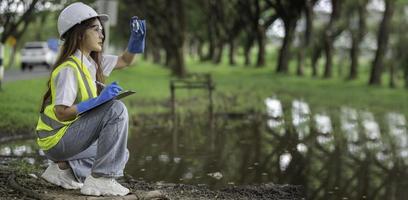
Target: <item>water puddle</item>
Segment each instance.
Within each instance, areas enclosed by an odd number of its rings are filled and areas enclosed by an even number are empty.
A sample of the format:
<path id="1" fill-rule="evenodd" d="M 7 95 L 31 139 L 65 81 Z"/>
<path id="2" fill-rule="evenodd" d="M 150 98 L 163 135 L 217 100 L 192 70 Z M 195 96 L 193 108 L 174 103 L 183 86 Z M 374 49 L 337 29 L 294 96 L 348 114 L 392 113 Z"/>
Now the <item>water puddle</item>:
<path id="1" fill-rule="evenodd" d="M 266 109 L 265 114 L 266 118 L 259 121 L 255 118 L 239 122 L 216 120 L 214 129 L 192 127 L 188 122 L 178 129 L 177 135 L 178 139 L 177 152 L 168 151 L 166 155 L 179 158 L 180 162 L 168 162 L 163 165 L 156 165 L 142 166 L 132 165 L 132 168 L 148 168 L 157 172 L 148 174 L 135 171 L 135 175 L 145 180 L 186 183 L 191 184 L 206 184 L 212 187 L 220 187 L 231 184 L 249 184 L 269 182 L 308 185 L 307 189 L 308 199 L 327 199 L 328 195 L 335 196 L 341 199 L 354 199 L 358 198 L 379 199 L 387 198 L 391 189 L 387 185 L 391 184 L 401 186 L 401 177 L 394 175 L 398 173 L 408 179 L 404 170 L 406 166 L 407 148 L 408 143 L 405 117 L 397 113 L 390 113 L 381 118 L 368 111 L 362 111 L 349 107 L 340 107 L 334 120 L 327 112 L 313 113 L 307 102 L 300 100 L 291 101 L 291 107 L 285 109 L 277 97 L 271 97 L 264 100 Z M 132 138 L 135 154 L 142 156 L 148 149 L 144 148 L 144 143 L 158 140 L 162 140 L 158 148 L 169 150 L 172 145 L 171 139 L 174 135 L 171 130 L 163 127 L 160 132 L 150 133 L 142 128 Z M 357 190 L 363 182 L 368 180 L 372 181 L 365 190 Z M 171 169 L 164 172 L 163 168 Z M 387 127 L 380 126 L 385 123 Z"/>
<path id="2" fill-rule="evenodd" d="M 263 102 L 266 108 L 265 113 L 250 113 L 241 115 L 248 115 L 237 120 L 230 120 L 220 117 L 213 118 L 213 126 L 208 126 L 207 115 L 188 113 L 176 127 L 169 117 L 145 117 L 131 129 L 128 144 L 131 155 L 125 171 L 138 179 L 152 182 L 206 185 L 211 188 L 220 188 L 230 185 L 239 185 L 265 183 L 305 185 L 307 199 L 403 199 L 408 195 L 405 189 L 408 184 L 408 175 L 406 171 L 408 163 L 408 139 L 406 119 L 404 115 L 393 112 L 380 117 L 366 110 L 362 111 L 349 107 L 339 107 L 336 112 L 315 111 L 303 100 L 294 100 L 288 104 L 282 104 L 277 97 L 269 97 Z M 0 154 L 3 158 L 14 157 L 28 159 L 33 158 L 40 153 L 33 142 L 25 144 L 0 145 Z M 44 162 L 33 159 L 33 163 Z M 281 105 L 290 105 L 287 109 Z M 339 115 L 333 117 L 333 113 Z"/>

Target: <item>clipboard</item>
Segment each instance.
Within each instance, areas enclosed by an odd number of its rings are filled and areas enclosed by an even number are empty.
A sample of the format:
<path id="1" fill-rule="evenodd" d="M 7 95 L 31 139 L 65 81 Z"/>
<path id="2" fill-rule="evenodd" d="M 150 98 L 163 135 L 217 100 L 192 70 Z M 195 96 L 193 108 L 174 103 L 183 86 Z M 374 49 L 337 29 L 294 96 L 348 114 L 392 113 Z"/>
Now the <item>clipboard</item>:
<path id="1" fill-rule="evenodd" d="M 128 90 L 124 91 L 117 95 L 114 99 L 121 99 L 136 93 L 136 92 L 131 90 Z"/>
<path id="2" fill-rule="evenodd" d="M 94 106 L 88 110 L 84 112 L 79 114 L 79 116 L 80 116 L 90 111 L 91 110 L 92 110 L 106 103 L 116 99 L 117 100 L 122 99 L 128 96 L 136 93 L 136 92 L 131 90 L 128 90 L 124 91 L 120 93 L 115 97 L 107 101 Z"/>

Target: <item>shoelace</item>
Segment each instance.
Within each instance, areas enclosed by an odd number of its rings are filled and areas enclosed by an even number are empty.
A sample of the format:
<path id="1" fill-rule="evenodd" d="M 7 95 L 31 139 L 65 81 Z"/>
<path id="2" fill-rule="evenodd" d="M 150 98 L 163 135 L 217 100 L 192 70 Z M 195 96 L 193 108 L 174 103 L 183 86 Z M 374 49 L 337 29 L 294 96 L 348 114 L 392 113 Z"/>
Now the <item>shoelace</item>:
<path id="1" fill-rule="evenodd" d="M 116 185 L 119 186 L 120 190 L 123 190 L 124 188 L 121 184 L 116 181 L 116 179 L 112 179 L 114 178 L 110 179 L 110 182 L 114 183 L 112 184 L 116 186 Z"/>
<path id="2" fill-rule="evenodd" d="M 114 179 L 112 178 L 111 177 L 110 182 L 111 182 L 116 185 L 119 183 Z"/>

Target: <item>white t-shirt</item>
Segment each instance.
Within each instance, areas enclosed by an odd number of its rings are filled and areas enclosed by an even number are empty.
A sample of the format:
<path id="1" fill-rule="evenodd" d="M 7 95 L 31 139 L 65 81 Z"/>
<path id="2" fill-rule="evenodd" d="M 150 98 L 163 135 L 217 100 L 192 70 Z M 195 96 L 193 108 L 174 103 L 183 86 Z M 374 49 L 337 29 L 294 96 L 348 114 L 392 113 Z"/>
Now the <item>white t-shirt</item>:
<path id="1" fill-rule="evenodd" d="M 58 73 L 55 79 L 56 93 L 55 105 L 59 105 L 72 106 L 74 103 L 77 96 L 78 89 L 77 82 L 76 72 L 70 67 L 65 67 Z M 89 87 L 95 87 L 97 65 L 92 59 L 88 59 L 84 54 L 82 57 L 82 52 L 78 49 L 74 54 L 79 60 L 83 59 L 82 61 L 89 71 L 93 81 Z M 112 55 L 102 55 L 102 60 L 101 65 L 104 76 L 108 77 L 113 70 L 118 60 L 118 56 Z"/>

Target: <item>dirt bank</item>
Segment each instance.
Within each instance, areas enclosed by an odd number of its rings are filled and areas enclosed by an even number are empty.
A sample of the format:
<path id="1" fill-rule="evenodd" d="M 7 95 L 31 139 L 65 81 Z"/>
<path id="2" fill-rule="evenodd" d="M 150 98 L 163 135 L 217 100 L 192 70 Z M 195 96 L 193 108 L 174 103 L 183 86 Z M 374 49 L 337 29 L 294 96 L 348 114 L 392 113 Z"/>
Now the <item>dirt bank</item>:
<path id="1" fill-rule="evenodd" d="M 119 180 L 122 184 L 130 188 L 132 193 L 124 197 L 90 197 L 81 195 L 78 190 L 71 191 L 52 185 L 40 178 L 38 178 L 42 170 L 31 165 L 19 161 L 17 162 L 2 162 L 0 169 L 0 199 L 56 199 L 60 200 L 71 199 L 81 200 L 106 199 L 128 199 L 126 200 L 137 199 L 184 199 L 188 200 L 193 199 L 224 199 L 228 200 L 237 199 L 279 199 L 290 200 L 303 199 L 303 194 L 301 186 L 281 185 L 268 184 L 245 186 L 239 186 L 229 187 L 219 190 L 212 190 L 204 186 L 198 186 L 178 184 L 149 183 L 137 180 L 127 175 L 123 179 Z"/>

